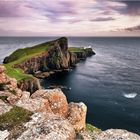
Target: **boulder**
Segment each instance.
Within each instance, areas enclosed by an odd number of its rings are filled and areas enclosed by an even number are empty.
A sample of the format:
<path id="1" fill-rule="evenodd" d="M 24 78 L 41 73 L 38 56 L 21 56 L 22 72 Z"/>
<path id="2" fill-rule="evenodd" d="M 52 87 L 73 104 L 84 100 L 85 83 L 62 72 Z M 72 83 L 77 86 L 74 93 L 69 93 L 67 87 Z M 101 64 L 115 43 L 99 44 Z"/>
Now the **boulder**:
<path id="1" fill-rule="evenodd" d="M 85 129 L 86 125 L 85 124 L 86 118 L 87 108 L 85 104 L 81 102 L 79 103 L 75 103 L 71 102 L 69 105 L 68 118 L 69 122 L 72 124 L 76 131 L 76 132 L 80 132 L 80 131 Z"/>
<path id="2" fill-rule="evenodd" d="M 32 120 L 25 124 L 26 130 L 26 131 L 22 133 L 22 135 L 16 140 L 23 140 L 27 139 L 34 140 L 73 140 L 75 137 L 75 132 L 71 124 L 66 120 L 56 115 L 48 113 L 49 114 L 40 113 L 36 113 L 32 116 Z"/>
<path id="3" fill-rule="evenodd" d="M 42 97 L 43 99 L 48 100 L 49 105 L 51 109 L 54 114 L 57 114 L 63 117 L 66 117 L 68 112 L 68 105 L 66 97 L 60 89 L 51 89 L 47 90 L 39 90 L 32 94 L 31 97 L 31 98 L 35 99 L 36 98 Z"/>

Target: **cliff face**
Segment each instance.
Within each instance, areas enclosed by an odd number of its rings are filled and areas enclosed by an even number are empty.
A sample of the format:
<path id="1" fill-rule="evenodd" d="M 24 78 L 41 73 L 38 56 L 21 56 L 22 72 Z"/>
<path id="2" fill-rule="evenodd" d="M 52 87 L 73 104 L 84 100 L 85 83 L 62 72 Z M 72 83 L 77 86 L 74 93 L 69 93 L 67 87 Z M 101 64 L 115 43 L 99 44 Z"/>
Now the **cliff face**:
<path id="1" fill-rule="evenodd" d="M 21 81 L 17 83 L 18 87 L 19 88 L 23 91 L 28 91 L 32 93 L 39 89 L 41 89 L 41 88 L 40 84 L 39 79 L 38 79 L 34 77 L 34 78 L 26 80 Z"/>
<path id="2" fill-rule="evenodd" d="M 61 38 L 55 41 L 51 42 L 51 46 L 48 51 L 42 53 L 38 55 L 34 56 L 19 64 L 14 65 L 15 68 L 20 68 L 25 71 L 24 72 L 29 74 L 33 74 L 38 71 L 40 71 L 45 72 L 43 71 L 59 70 L 68 69 L 70 66 L 70 62 L 69 64 L 70 59 L 70 55 L 68 51 L 68 46 L 67 39 L 65 38 Z"/>

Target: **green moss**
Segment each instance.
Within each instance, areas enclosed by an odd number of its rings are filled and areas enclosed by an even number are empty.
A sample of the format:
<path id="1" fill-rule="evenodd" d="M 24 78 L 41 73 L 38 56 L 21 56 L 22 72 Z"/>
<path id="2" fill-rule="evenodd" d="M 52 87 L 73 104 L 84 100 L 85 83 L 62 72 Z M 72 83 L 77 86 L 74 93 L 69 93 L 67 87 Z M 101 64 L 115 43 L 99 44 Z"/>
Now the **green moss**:
<path id="1" fill-rule="evenodd" d="M 98 132 L 101 132 L 101 129 L 99 129 L 96 127 L 90 124 L 86 124 L 86 130 L 90 132 L 96 132 L 94 131 Z"/>
<path id="2" fill-rule="evenodd" d="M 4 130 L 6 129 L 10 131 L 14 128 L 17 127 L 22 124 L 30 120 L 30 117 L 32 114 L 33 113 L 20 107 L 14 106 L 10 111 L 2 115 L 0 115 L 0 130 Z"/>

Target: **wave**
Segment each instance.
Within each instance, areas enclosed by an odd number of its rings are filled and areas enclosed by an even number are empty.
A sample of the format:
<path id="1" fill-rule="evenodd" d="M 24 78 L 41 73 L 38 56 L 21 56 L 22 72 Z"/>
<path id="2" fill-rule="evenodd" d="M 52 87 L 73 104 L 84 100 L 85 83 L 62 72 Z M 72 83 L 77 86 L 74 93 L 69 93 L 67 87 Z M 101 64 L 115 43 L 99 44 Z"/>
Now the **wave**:
<path id="1" fill-rule="evenodd" d="M 126 98 L 135 98 L 137 95 L 137 93 L 133 92 L 131 93 L 123 93 L 123 96 Z"/>

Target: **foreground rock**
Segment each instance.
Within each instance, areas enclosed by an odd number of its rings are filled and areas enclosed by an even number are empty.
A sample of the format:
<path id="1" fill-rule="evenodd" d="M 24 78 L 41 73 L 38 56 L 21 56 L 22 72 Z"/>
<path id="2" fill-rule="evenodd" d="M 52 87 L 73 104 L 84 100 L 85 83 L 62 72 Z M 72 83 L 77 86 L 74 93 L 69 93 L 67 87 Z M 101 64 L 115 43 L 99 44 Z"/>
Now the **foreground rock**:
<path id="1" fill-rule="evenodd" d="M 104 131 L 100 133 L 100 134 L 95 136 L 95 140 L 140 140 L 140 136 L 139 136 L 136 134 L 129 132 L 125 130 L 117 129 L 110 129 L 105 131 Z"/>
<path id="2" fill-rule="evenodd" d="M 82 103 L 70 103 L 69 106 L 68 119 L 73 126 L 76 131 L 76 132 L 80 132 L 81 130 L 85 130 L 85 124 L 86 118 L 87 108 L 85 104 L 81 102 Z"/>
<path id="3" fill-rule="evenodd" d="M 25 124 L 27 130 L 17 139 L 20 140 L 26 140 L 24 139 L 31 140 L 73 140 L 75 137 L 76 136 L 75 131 L 73 127 L 68 121 L 68 120 L 62 118 L 56 115 L 50 114 L 41 114 L 37 113 L 32 116 L 32 120 Z"/>

